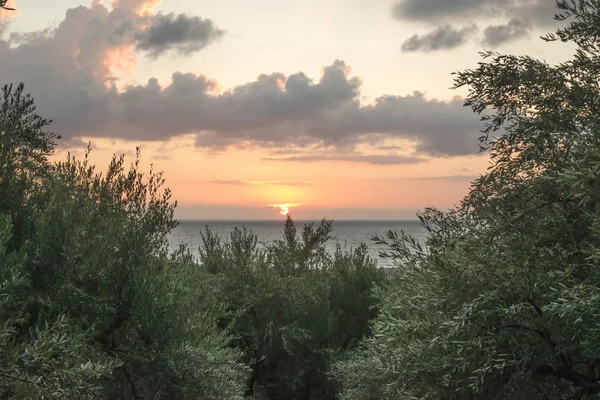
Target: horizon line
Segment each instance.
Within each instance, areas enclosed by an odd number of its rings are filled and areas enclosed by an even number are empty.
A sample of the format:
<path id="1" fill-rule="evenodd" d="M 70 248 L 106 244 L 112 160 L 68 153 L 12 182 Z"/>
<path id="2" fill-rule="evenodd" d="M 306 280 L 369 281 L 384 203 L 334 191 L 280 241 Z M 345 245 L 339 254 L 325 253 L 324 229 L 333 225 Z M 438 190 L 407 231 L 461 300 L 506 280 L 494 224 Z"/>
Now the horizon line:
<path id="1" fill-rule="evenodd" d="M 183 222 L 253 222 L 285 222 L 286 218 L 246 218 L 242 219 L 224 218 L 175 218 L 175 220 Z M 352 222 L 372 222 L 376 221 L 381 222 L 404 222 L 408 221 L 413 222 L 420 222 L 418 218 L 411 219 L 407 218 L 397 219 L 371 218 L 354 218 L 350 219 L 346 218 L 330 218 L 322 217 L 324 218 L 306 219 L 307 218 L 299 219 L 291 218 L 295 222 L 311 221 L 310 222 L 325 220 Z"/>

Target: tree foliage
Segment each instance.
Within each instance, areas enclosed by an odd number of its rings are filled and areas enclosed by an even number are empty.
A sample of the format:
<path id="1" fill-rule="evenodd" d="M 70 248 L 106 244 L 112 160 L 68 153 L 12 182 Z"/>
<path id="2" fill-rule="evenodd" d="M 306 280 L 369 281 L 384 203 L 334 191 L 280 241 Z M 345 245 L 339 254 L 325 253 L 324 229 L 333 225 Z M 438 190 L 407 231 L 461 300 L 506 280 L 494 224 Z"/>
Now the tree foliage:
<path id="1" fill-rule="evenodd" d="M 19 247 L 21 243 L 30 232 L 28 232 L 27 210 L 32 206 L 32 199 L 40 187 L 41 179 L 47 175 L 51 166 L 47 156 L 53 153 L 58 135 L 46 129 L 52 121 L 37 115 L 33 97 L 24 93 L 24 85 L 20 84 L 16 87 L 11 84 L 3 86 L 0 105 L 0 212 L 11 216 L 13 227 L 13 233 L 11 241 L 15 247 Z"/>
<path id="2" fill-rule="evenodd" d="M 210 276 L 202 272 L 185 251 L 169 254 L 167 250 L 167 235 L 177 222 L 173 219 L 174 206 L 161 174 L 150 171 L 147 175 L 140 170 L 139 158 L 127 169 L 123 158 L 113 158 L 105 173 L 97 173 L 86 157 L 81 161 L 69 156 L 65 161 L 53 164 L 46 158 L 52 153 L 56 136 L 43 130 L 49 122 L 34 114 L 33 102 L 20 85 L 15 92 L 10 86 L 4 87 L 5 100 L 0 111 L 1 187 L 0 226 L 0 312 L 3 318 L 0 333 L 0 398 L 147 399 L 241 399 L 249 369 L 239 362 L 240 352 L 227 346 L 228 336 L 217 329 L 215 321 L 223 306 L 214 292 Z"/>
<path id="3" fill-rule="evenodd" d="M 600 392 L 599 365 L 600 353 L 598 301 L 600 294 L 600 276 L 598 269 L 600 215 L 598 206 L 600 198 L 599 71 L 600 5 L 598 0 L 558 2 L 559 13 L 556 18 L 571 23 L 543 39 L 569 41 L 578 47 L 572 60 L 553 65 L 525 56 L 509 56 L 486 51 L 478 68 L 456 74 L 456 87 L 468 86 L 470 90 L 465 104 L 484 117 L 482 147 L 490 151 L 493 166 L 473 184 L 461 206 L 447 212 L 430 209 L 420 216 L 429 233 L 425 249 L 419 248 L 409 238 L 391 233 L 380 240 L 389 243 L 389 254 L 401 266 L 387 291 L 381 292 L 381 312 L 374 322 L 373 333 L 350 358 L 336 365 L 332 374 L 340 385 L 343 399 L 524 399 L 570 399 L 597 398 Z"/>
<path id="4" fill-rule="evenodd" d="M 369 333 L 369 321 L 377 314 L 377 299 L 372 292 L 385 278 L 363 247 L 327 253 L 326 242 L 331 239 L 332 223 L 327 220 L 316 226 L 309 224 L 299 233 L 289 217 L 281 240 L 260 248 L 255 235 L 237 228 L 226 242 L 207 230 L 199 264 L 184 246 L 170 254 L 167 237 L 177 223 L 174 219 L 175 204 L 161 174 L 141 171 L 138 151 L 135 161 L 128 167 L 123 157 L 114 156 L 103 174 L 89 162 L 89 148 L 82 160 L 69 155 L 63 162 L 49 162 L 58 136 L 46 130 L 50 122 L 35 113 L 35 105 L 22 86 L 5 86 L 0 112 L 0 312 L 0 399 L 241 399 L 248 395 L 261 399 L 261 393 L 273 399 L 335 398 L 335 389 L 326 375 L 331 365 Z"/>
<path id="5" fill-rule="evenodd" d="M 2 324 L 0 328 L 0 345 L 2 356 L 0 360 L 0 398 L 48 398 L 79 399 L 98 398 L 101 391 L 101 381 L 110 375 L 112 370 L 117 364 L 112 360 L 99 356 L 90 344 L 91 338 L 87 332 L 76 329 L 71 324 L 75 322 L 63 314 L 50 318 L 38 324 L 31 324 L 27 309 L 30 287 L 26 271 L 26 254 L 22 252 L 7 252 L 6 248 L 11 235 L 9 219 L 3 216 L 0 222 L 0 311 Z"/>
<path id="6" fill-rule="evenodd" d="M 352 251 L 345 251 L 340 248 L 333 254 L 327 252 L 325 246 L 331 235 L 333 223 L 324 220 L 316 227 L 312 224 L 305 225 L 300 235 L 289 215 L 284 228 L 283 239 L 261 248 L 257 244 L 257 236 L 244 229 L 235 229 L 226 242 L 209 231 L 204 232 L 201 253 L 201 263 L 206 269 L 220 278 L 223 301 L 227 306 L 226 313 L 220 319 L 221 326 L 233 335 L 231 345 L 242 350 L 244 354 L 243 360 L 252 368 L 253 374 L 248 384 L 248 393 L 258 398 L 282 399 L 335 398 L 335 391 L 327 377 L 330 364 L 369 333 L 368 323 L 376 314 L 377 299 L 373 295 L 373 288 L 383 282 L 383 273 L 367 255 L 366 247 L 362 246 Z"/>
<path id="7" fill-rule="evenodd" d="M 394 259 L 398 267 L 388 283 L 365 249 L 326 251 L 333 223 L 308 224 L 300 231 L 289 217 L 281 240 L 262 246 L 252 232 L 236 228 L 226 240 L 206 230 L 198 264 L 185 247 L 169 255 L 166 237 L 175 226 L 174 206 L 161 174 L 140 172 L 139 157 L 128 169 L 123 158 L 114 157 L 105 173 L 98 173 L 86 158 L 49 163 L 57 136 L 45 129 L 50 122 L 40 117 L 22 87 L 4 87 L 0 119 L 0 399 L 241 399 L 245 397 L 280 399 L 592 399 L 600 397 L 600 272 L 600 2 L 596 0 L 559 1 L 556 19 L 566 23 L 543 40 L 571 42 L 577 48 L 571 60 L 554 65 L 530 57 L 484 52 L 477 68 L 456 74 L 455 86 L 470 88 L 464 104 L 483 116 L 484 128 L 480 146 L 490 154 L 492 167 L 475 182 L 460 205 L 448 211 L 429 209 L 419 216 L 428 233 L 424 246 L 402 232 L 375 239 L 389 247 L 383 255 Z"/>

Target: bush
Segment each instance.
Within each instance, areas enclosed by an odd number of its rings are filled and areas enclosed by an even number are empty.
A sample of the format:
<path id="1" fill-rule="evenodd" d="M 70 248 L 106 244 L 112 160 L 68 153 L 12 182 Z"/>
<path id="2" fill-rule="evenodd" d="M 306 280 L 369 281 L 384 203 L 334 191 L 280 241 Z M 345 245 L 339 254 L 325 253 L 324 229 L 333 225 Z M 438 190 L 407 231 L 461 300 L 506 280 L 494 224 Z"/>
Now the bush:
<path id="1" fill-rule="evenodd" d="M 98 399 L 104 380 L 110 378 L 112 369 L 119 365 L 117 361 L 104 357 L 91 345 L 93 339 L 88 332 L 72 328 L 75 322 L 62 314 L 33 324 L 27 312 L 30 288 L 25 268 L 26 252 L 9 252 L 7 248 L 11 235 L 11 228 L 8 217 L 1 217 L 0 222 L 0 319 L 3 323 L 0 327 L 0 350 L 3 356 L 0 360 L 0 398 Z"/>
<path id="2" fill-rule="evenodd" d="M 175 204 L 170 202 L 170 191 L 160 189 L 164 182 L 161 175 L 151 171 L 147 176 L 140 171 L 138 160 L 126 171 L 123 158 L 114 158 L 105 174 L 97 173 L 86 157 L 82 162 L 71 157 L 52 166 L 45 157 L 52 152 L 54 135 L 45 133 L 40 129 L 48 122 L 33 114 L 32 100 L 23 96 L 21 85 L 14 95 L 7 89 L 0 119 L 2 157 L 0 174 L 1 210 L 8 215 L 2 222 L 0 238 L 4 279 L 0 284 L 0 312 L 4 316 L 1 336 L 4 355 L 0 373 L 0 398 L 70 398 L 241 399 L 249 369 L 239 362 L 240 353 L 226 346 L 229 338 L 217 329 L 215 321 L 222 308 L 213 289 L 212 278 L 195 265 L 185 250 L 168 255 L 166 236 L 176 224 L 173 218 Z M 19 193 L 21 202 L 3 201 L 11 194 Z"/>
<path id="3" fill-rule="evenodd" d="M 229 241 L 224 241 L 208 230 L 202 235 L 201 262 L 204 268 L 219 277 L 221 284 L 220 293 L 228 311 L 220 319 L 221 326 L 233 335 L 232 346 L 242 349 L 245 363 L 251 366 L 253 374 L 248 384 L 248 393 L 258 397 L 260 393 L 274 399 L 335 398 L 335 390 L 326 375 L 331 363 L 370 332 L 368 323 L 376 314 L 377 299 L 372 295 L 374 287 L 383 283 L 383 273 L 368 256 L 364 246 L 349 252 L 339 249 L 333 254 L 329 254 L 324 247 L 332 231 L 332 222 L 324 221 L 316 228 L 311 224 L 305 226 L 299 239 L 294 222 L 288 216 L 282 239 L 264 248 L 258 248 L 256 236 L 243 228 L 232 231 Z"/>

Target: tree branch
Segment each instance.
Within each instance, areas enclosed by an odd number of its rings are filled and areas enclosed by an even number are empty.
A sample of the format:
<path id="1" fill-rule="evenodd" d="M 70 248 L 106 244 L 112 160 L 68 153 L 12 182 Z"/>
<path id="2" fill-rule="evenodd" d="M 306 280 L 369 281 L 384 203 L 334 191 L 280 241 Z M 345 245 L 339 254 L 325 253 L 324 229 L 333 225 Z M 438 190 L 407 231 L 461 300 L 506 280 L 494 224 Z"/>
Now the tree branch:
<path id="1" fill-rule="evenodd" d="M 14 11 L 15 9 L 10 7 L 6 7 L 6 5 L 8 2 L 8 0 L 0 0 L 0 8 L 7 10 Z"/>
<path id="2" fill-rule="evenodd" d="M 123 372 L 123 374 L 129 385 L 134 399 L 137 400 L 145 400 L 145 398 L 139 394 L 132 376 L 131 375 L 123 365 L 121 368 Z"/>
<path id="3" fill-rule="evenodd" d="M 543 317 L 541 308 L 538 306 L 537 305 L 531 297 L 528 297 L 527 300 L 528 303 L 532 305 L 532 306 L 541 318 L 542 315 Z"/>
<path id="4" fill-rule="evenodd" d="M 549 344 L 550 344 L 553 349 L 557 349 L 557 344 L 551 339 L 549 334 L 539 329 L 519 324 L 510 324 L 505 326 L 506 328 L 519 329 L 528 331 L 536 334 L 542 338 Z"/>

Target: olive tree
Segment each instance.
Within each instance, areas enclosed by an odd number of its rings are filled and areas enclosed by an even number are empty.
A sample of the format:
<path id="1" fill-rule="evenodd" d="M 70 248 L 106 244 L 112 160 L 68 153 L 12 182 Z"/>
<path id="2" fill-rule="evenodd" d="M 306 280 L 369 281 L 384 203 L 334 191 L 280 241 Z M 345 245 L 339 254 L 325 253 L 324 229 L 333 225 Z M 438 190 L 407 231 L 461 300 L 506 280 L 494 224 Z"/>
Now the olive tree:
<path id="1" fill-rule="evenodd" d="M 144 173 L 139 166 L 139 155 L 128 169 L 123 157 L 113 157 L 106 171 L 99 173 L 89 161 L 88 152 L 83 160 L 68 156 L 65 161 L 53 164 L 47 159 L 54 151 L 56 135 L 46 130 L 50 121 L 36 115 L 33 100 L 19 87 L 5 86 L 0 111 L 0 314 L 2 321 L 0 328 L 0 398 L 65 399 L 142 399 L 242 399 L 248 368 L 238 361 L 241 353 L 227 346 L 230 336 L 217 328 L 216 321 L 224 306 L 214 291 L 214 279 L 195 264 L 185 249 L 173 254 L 168 253 L 167 236 L 177 223 L 173 218 L 175 205 L 160 173 Z"/>
<path id="2" fill-rule="evenodd" d="M 499 398 L 530 399 L 598 398 L 600 391 L 599 367 L 600 351 L 598 302 L 600 295 L 599 253 L 600 249 L 600 126 L 598 118 L 600 101 L 600 2 L 596 0 L 559 1 L 556 19 L 569 23 L 543 39 L 549 42 L 560 40 L 577 45 L 573 59 L 554 65 L 530 57 L 484 52 L 479 67 L 456 74 L 455 87 L 470 87 L 464 104 L 483 116 L 482 147 L 489 152 L 493 164 L 473 185 L 460 206 L 446 213 L 430 208 L 420 216 L 429 233 L 424 248 L 405 235 L 390 233 L 379 241 L 389 244 L 388 256 L 393 257 L 400 267 L 388 290 L 382 292 L 381 312 L 374 324 L 374 333 L 351 357 L 337 364 L 331 375 L 339 382 L 343 399 L 495 399 Z"/>

